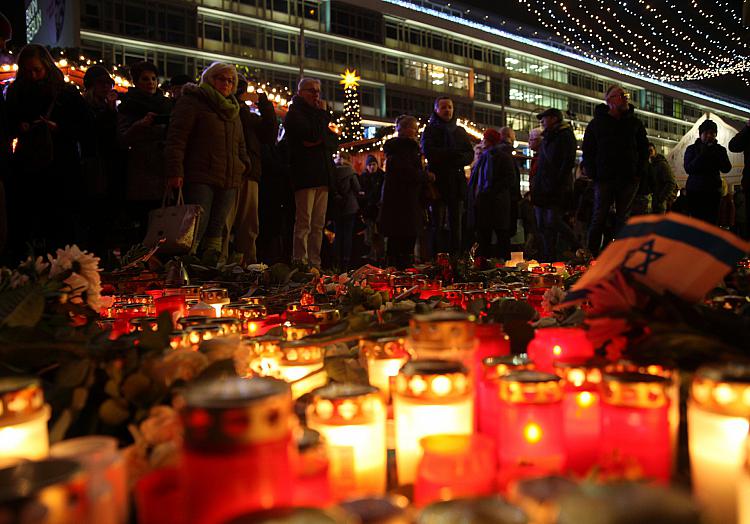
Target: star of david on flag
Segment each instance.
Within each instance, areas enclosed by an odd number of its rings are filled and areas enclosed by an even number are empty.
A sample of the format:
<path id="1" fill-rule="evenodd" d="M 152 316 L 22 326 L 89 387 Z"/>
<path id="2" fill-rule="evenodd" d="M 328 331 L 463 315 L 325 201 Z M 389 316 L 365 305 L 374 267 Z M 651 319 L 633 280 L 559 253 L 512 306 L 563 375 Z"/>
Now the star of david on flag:
<path id="1" fill-rule="evenodd" d="M 656 291 L 662 292 L 667 290 L 689 301 L 696 302 L 719 283 L 721 279 L 735 267 L 736 263 L 750 251 L 750 244 L 727 231 L 702 221 L 676 213 L 665 215 L 641 215 L 631 218 L 618 234 L 617 239 L 602 252 L 596 261 L 572 288 L 561 305 L 569 305 L 586 298 L 592 285 L 611 276 L 617 270 L 640 281 Z"/>

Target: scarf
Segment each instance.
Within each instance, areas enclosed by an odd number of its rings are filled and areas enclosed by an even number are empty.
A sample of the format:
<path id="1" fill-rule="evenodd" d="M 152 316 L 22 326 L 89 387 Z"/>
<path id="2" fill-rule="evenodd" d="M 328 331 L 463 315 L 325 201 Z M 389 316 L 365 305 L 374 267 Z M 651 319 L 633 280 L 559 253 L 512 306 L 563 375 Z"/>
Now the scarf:
<path id="1" fill-rule="evenodd" d="M 207 97 L 210 103 L 221 117 L 226 121 L 232 120 L 238 116 L 239 112 L 239 104 L 234 96 L 225 97 L 214 88 L 210 83 L 202 82 L 199 86 L 200 88 Z"/>

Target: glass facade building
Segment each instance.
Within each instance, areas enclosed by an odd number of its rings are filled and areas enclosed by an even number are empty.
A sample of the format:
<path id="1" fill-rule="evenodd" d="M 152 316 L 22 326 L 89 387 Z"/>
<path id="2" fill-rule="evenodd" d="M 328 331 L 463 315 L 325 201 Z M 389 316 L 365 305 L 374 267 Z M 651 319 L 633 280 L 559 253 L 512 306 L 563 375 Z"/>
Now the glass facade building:
<path id="1" fill-rule="evenodd" d="M 426 118 L 438 93 L 453 96 L 458 114 L 484 126 L 512 126 L 522 141 L 530 128 L 537 125 L 535 113 L 552 106 L 565 112 L 580 135 L 611 84 L 621 84 L 630 94 L 651 139 L 665 151 L 679 140 L 702 114 L 711 111 L 732 122 L 745 122 L 750 112 L 738 104 L 625 74 L 600 64 L 524 43 L 523 39 L 496 34 L 460 20 L 460 11 L 427 1 L 371 0 L 81 0 L 80 45 L 86 55 L 125 65 L 143 59 L 154 61 L 166 77 L 181 73 L 196 74 L 209 62 L 220 60 L 243 65 L 256 79 L 292 89 L 303 67 L 306 76 L 322 78 L 322 96 L 342 110 L 345 97 L 337 76 L 347 68 L 356 68 L 361 77 L 362 114 L 365 121 L 388 123 L 403 112 Z"/>

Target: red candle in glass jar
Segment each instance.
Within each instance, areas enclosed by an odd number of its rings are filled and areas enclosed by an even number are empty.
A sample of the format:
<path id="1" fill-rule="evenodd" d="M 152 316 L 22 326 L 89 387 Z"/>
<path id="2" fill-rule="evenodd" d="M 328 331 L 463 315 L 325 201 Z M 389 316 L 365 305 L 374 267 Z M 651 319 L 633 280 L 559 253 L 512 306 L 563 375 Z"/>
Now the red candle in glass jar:
<path id="1" fill-rule="evenodd" d="M 490 495 L 495 491 L 496 459 L 494 444 L 488 436 L 475 434 L 471 435 L 440 434 L 421 438 L 420 444 L 423 453 L 418 466 L 414 489 L 414 504 L 420 507 L 437 501 Z"/>
<path id="2" fill-rule="evenodd" d="M 199 383 L 189 388 L 185 393 L 186 407 L 183 412 L 185 435 L 181 469 L 185 502 L 185 522 L 199 524 L 220 524 L 236 516 L 255 510 L 292 505 L 296 458 L 296 447 L 292 437 L 293 417 L 293 404 L 289 385 L 273 378 L 255 377 L 250 379 L 236 378 Z"/>
<path id="3" fill-rule="evenodd" d="M 499 469 L 498 484 L 501 489 L 505 489 L 509 481 L 530 476 L 539 476 L 561 472 L 564 468 L 565 458 L 562 418 L 562 389 L 559 376 L 546 373 L 522 370 L 513 372 L 498 378 L 498 394 L 500 401 L 498 407 L 498 436 L 497 440 Z"/>
<path id="4" fill-rule="evenodd" d="M 534 369 L 533 363 L 524 355 L 508 355 L 496 357 L 488 357 L 484 359 L 481 373 L 477 374 L 475 404 L 476 412 L 475 419 L 478 432 L 489 436 L 494 442 L 497 438 L 498 402 L 498 378 L 513 371 Z"/>
<path id="5" fill-rule="evenodd" d="M 631 477 L 636 476 L 668 483 L 670 478 L 672 455 L 670 441 L 669 411 L 670 407 L 669 380 L 663 377 L 639 373 L 626 373 L 604 373 L 601 387 L 601 428 L 600 461 L 605 476 L 609 471 L 619 476 L 625 472 Z"/>
<path id="6" fill-rule="evenodd" d="M 173 325 L 177 325 L 178 320 L 182 317 L 186 315 L 187 311 L 186 301 L 184 295 L 170 295 L 166 296 L 163 296 L 154 300 L 155 310 L 157 317 L 164 313 L 169 313 L 173 321 Z"/>
<path id="7" fill-rule="evenodd" d="M 535 363 L 538 370 L 548 373 L 554 373 L 554 361 L 562 361 L 588 359 L 594 357 L 594 348 L 583 329 L 572 327 L 562 328 L 542 328 L 536 330 L 534 338 L 529 344 L 527 350 L 530 359 Z"/>
<path id="8" fill-rule="evenodd" d="M 592 361 L 577 361 L 575 362 L 555 362 L 555 368 L 556 374 L 561 377 L 563 388 L 563 419 L 567 460 L 566 463 L 569 470 L 580 476 L 585 476 L 598 461 L 601 426 L 601 413 L 599 389 L 602 374 L 600 368 Z"/>

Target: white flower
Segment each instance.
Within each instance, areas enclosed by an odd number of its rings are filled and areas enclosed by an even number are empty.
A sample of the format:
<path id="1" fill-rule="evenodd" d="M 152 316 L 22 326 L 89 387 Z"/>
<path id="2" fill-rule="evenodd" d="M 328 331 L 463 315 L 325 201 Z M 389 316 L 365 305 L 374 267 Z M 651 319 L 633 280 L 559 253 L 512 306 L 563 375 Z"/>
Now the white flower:
<path id="1" fill-rule="evenodd" d="M 41 275 L 46 269 L 50 267 L 50 264 L 44 261 L 43 257 L 39 256 L 33 259 L 29 256 L 24 262 L 19 265 L 19 269 L 21 268 L 28 269 L 32 269 L 37 275 Z"/>
<path id="2" fill-rule="evenodd" d="M 71 300 L 75 302 L 75 297 L 80 298 L 81 293 L 86 292 L 86 304 L 93 309 L 98 311 L 100 304 L 101 282 L 98 264 L 100 259 L 86 251 L 81 251 L 76 244 L 56 251 L 56 257 L 48 256 L 51 264 L 50 269 L 50 278 L 54 278 L 67 271 L 73 271 L 72 275 L 64 281 L 74 290 Z"/>

